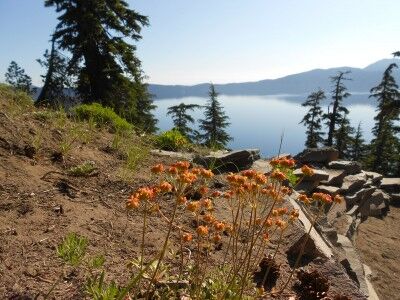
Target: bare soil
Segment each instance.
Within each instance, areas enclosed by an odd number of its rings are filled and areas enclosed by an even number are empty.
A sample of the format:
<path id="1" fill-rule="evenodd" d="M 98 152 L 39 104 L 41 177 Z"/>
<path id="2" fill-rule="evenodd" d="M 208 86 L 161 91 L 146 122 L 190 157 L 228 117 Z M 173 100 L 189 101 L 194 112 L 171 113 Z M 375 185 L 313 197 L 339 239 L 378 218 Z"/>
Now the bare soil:
<path id="1" fill-rule="evenodd" d="M 400 290 L 400 208 L 391 206 L 387 216 L 382 219 L 371 217 L 359 225 L 356 240 L 356 246 L 362 259 L 372 270 L 372 283 L 380 299 L 400 299 L 399 288 Z"/>

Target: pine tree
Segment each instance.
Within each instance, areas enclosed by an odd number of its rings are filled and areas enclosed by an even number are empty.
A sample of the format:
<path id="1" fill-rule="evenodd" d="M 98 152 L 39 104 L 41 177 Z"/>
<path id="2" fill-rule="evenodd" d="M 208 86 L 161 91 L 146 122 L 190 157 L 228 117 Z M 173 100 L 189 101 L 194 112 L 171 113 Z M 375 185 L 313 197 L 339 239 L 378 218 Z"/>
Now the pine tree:
<path id="1" fill-rule="evenodd" d="M 371 89 L 371 97 L 375 98 L 378 103 L 377 114 L 374 119 L 376 121 L 373 130 L 374 138 L 371 142 L 371 154 L 368 161 L 368 166 L 374 171 L 387 175 L 392 175 L 397 173 L 396 166 L 398 157 L 394 147 L 399 146 L 399 140 L 397 136 L 400 130 L 396 123 L 400 120 L 398 111 L 390 109 L 393 104 L 400 99 L 400 94 L 398 90 L 398 86 L 393 76 L 393 70 L 398 67 L 394 63 L 389 65 L 387 69 L 384 72 L 382 80 L 379 85 Z"/>
<path id="2" fill-rule="evenodd" d="M 345 114 L 341 117 L 339 126 L 337 130 L 335 131 L 334 135 L 335 139 L 335 143 L 334 145 L 337 150 L 338 150 L 339 154 L 339 158 L 346 159 L 350 158 L 351 149 L 353 142 L 352 134 L 353 135 L 355 130 L 351 126 L 346 114 L 344 113 Z"/>
<path id="3" fill-rule="evenodd" d="M 227 143 L 232 139 L 229 135 L 224 129 L 230 125 L 229 121 L 228 123 L 229 118 L 223 110 L 223 108 L 217 99 L 218 95 L 213 84 L 211 83 L 209 93 L 209 100 L 205 108 L 205 119 L 199 120 L 200 124 L 200 128 L 204 133 L 202 136 L 205 144 L 209 147 L 216 149 L 220 149 L 226 147 Z"/>
<path id="4" fill-rule="evenodd" d="M 167 115 L 171 115 L 172 117 L 175 128 L 177 130 L 183 135 L 187 137 L 191 140 L 192 140 L 192 142 L 196 135 L 194 130 L 187 125 L 190 123 L 194 123 L 195 121 L 192 116 L 190 116 L 187 112 L 188 110 L 192 111 L 196 108 L 199 108 L 200 106 L 196 104 L 190 104 L 180 103 L 180 104 L 173 106 L 169 107 L 168 110 Z"/>
<path id="5" fill-rule="evenodd" d="M 321 131 L 322 125 L 322 110 L 320 104 L 320 102 L 326 99 L 325 93 L 321 90 L 317 90 L 319 91 L 314 92 L 309 95 L 307 99 L 301 106 L 307 107 L 311 107 L 300 123 L 303 123 L 307 128 L 306 132 L 307 136 L 306 143 L 305 141 L 305 146 L 309 148 L 314 148 L 318 147 L 318 144 L 323 142 L 323 136 L 322 138 L 323 132 Z"/>
<path id="6" fill-rule="evenodd" d="M 35 104 L 38 106 L 46 105 L 55 108 L 61 105 L 65 105 L 68 102 L 72 102 L 73 98 L 72 92 L 68 93 L 68 89 L 73 89 L 73 85 L 72 74 L 74 74 L 74 70 L 68 67 L 69 63 L 68 59 L 58 52 L 55 48 L 55 40 L 53 37 L 50 53 L 47 49 L 43 55 L 43 59 L 37 59 L 37 62 L 46 69 L 46 75 L 42 75 L 44 85 Z"/>
<path id="7" fill-rule="evenodd" d="M 344 99 L 350 96 L 350 93 L 347 92 L 347 89 L 343 82 L 351 79 L 344 77 L 351 72 L 347 71 L 345 72 L 341 71 L 335 76 L 331 77 L 331 81 L 335 87 L 332 91 L 332 100 L 331 104 L 332 106 L 332 112 L 328 112 L 328 113 L 324 115 L 324 119 L 326 119 L 326 124 L 328 127 L 328 136 L 326 142 L 326 146 L 332 146 L 334 141 L 333 141 L 335 134 L 336 129 L 336 125 L 342 123 L 342 113 L 344 116 L 348 114 L 348 110 L 342 104 Z"/>
<path id="8" fill-rule="evenodd" d="M 11 61 L 6 73 L 5 74 L 5 78 L 6 82 L 15 88 L 19 90 L 23 91 L 27 93 L 34 93 L 35 91 L 36 90 L 32 88 L 32 82 L 31 77 L 26 74 L 25 75 L 25 70 L 18 65 L 15 61 Z"/>
<path id="9" fill-rule="evenodd" d="M 358 125 L 357 129 L 353 138 L 352 141 L 351 149 L 349 157 L 354 161 L 358 161 L 360 162 L 364 160 L 366 154 L 367 148 L 365 141 L 363 137 L 363 133 L 361 127 L 361 121 Z"/>
<path id="10" fill-rule="evenodd" d="M 123 115 L 137 126 L 148 131 L 155 130 L 156 121 L 150 111 L 155 107 L 145 84 L 140 60 L 135 55 L 136 48 L 133 44 L 129 44 L 124 40 L 127 38 L 133 41 L 138 41 L 141 37 L 141 28 L 148 25 L 148 18 L 129 8 L 126 1 L 118 0 L 45 0 L 45 7 L 56 6 L 56 12 L 61 14 L 58 18 L 59 22 L 54 33 L 54 38 L 60 50 L 69 51 L 72 56 L 68 67 L 76 66 L 78 70 L 78 76 L 77 83 L 78 91 L 84 103 L 97 102 L 115 109 L 119 114 Z"/>

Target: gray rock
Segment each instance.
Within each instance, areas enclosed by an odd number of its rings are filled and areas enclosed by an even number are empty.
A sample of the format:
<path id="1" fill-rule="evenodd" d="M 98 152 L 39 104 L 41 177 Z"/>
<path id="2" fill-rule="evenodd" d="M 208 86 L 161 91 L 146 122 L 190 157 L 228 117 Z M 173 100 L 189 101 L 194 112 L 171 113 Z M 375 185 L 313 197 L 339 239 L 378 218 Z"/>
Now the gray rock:
<path id="1" fill-rule="evenodd" d="M 346 215 L 350 216 L 357 215 L 359 211 L 359 205 L 354 205 L 347 213 L 346 211 Z"/>
<path id="2" fill-rule="evenodd" d="M 314 191 L 317 186 L 318 186 L 319 182 L 313 181 L 303 181 L 301 182 L 295 186 L 295 190 L 300 193 L 305 194 L 309 194 Z"/>
<path id="3" fill-rule="evenodd" d="M 361 172 L 361 164 L 357 162 L 353 161 L 337 160 L 339 161 L 333 161 L 328 164 L 328 167 L 332 169 L 344 170 L 348 175 L 353 175 Z"/>
<path id="4" fill-rule="evenodd" d="M 340 259 L 340 263 L 344 266 L 350 278 L 351 278 L 359 285 L 360 289 L 364 294 L 369 295 L 369 292 L 366 280 L 364 274 L 364 269 L 360 259 L 351 241 L 348 237 L 338 234 L 338 244 L 340 244 L 344 252 L 344 256 Z"/>
<path id="5" fill-rule="evenodd" d="M 358 173 L 360 174 L 353 175 L 349 175 L 344 178 L 341 188 L 343 191 L 343 192 L 347 194 L 352 193 L 357 190 L 361 189 L 366 182 L 366 175 L 362 173 Z"/>
<path id="6" fill-rule="evenodd" d="M 200 156 L 195 157 L 193 161 L 196 163 L 208 168 L 212 168 L 216 173 L 229 172 L 227 171 L 236 172 L 246 169 L 250 168 L 254 162 L 260 158 L 260 149 L 248 149 L 246 150 L 240 150 L 228 152 L 216 152 L 204 157 Z"/>
<path id="7" fill-rule="evenodd" d="M 364 188 L 358 191 L 353 194 L 345 196 L 346 205 L 349 210 L 353 205 L 361 203 L 363 203 L 365 199 L 369 199 L 375 191 L 377 189 L 374 187 L 370 187 L 372 188 Z"/>
<path id="8" fill-rule="evenodd" d="M 266 174 L 270 173 L 273 169 L 268 160 L 260 159 L 259 159 L 255 161 L 254 162 L 250 168 L 256 171 L 261 173 Z"/>
<path id="9" fill-rule="evenodd" d="M 377 184 L 383 179 L 383 175 L 380 174 L 375 172 L 366 171 L 362 171 L 366 176 L 368 180 L 371 180 L 372 184 L 376 185 Z"/>
<path id="10" fill-rule="evenodd" d="M 314 170 L 314 174 L 311 176 L 304 176 L 305 177 L 301 180 L 303 181 L 314 182 L 319 182 L 323 180 L 327 180 L 329 178 L 329 174 L 323 170 L 315 169 Z M 292 173 L 295 175 L 300 177 L 304 177 L 303 176 L 301 169 L 297 169 Z"/>
<path id="11" fill-rule="evenodd" d="M 165 156 L 174 158 L 179 159 L 189 160 L 189 161 L 193 159 L 194 155 L 195 154 L 184 152 L 177 152 L 161 150 L 151 150 L 151 153 L 158 156 Z"/>
<path id="12" fill-rule="evenodd" d="M 317 185 L 316 191 L 321 192 L 327 194 L 329 194 L 333 196 L 340 193 L 340 188 L 332 186 L 323 185 L 319 185 L 318 187 Z"/>
<path id="13" fill-rule="evenodd" d="M 300 153 L 295 156 L 295 160 L 300 163 L 305 164 L 321 163 L 325 163 L 326 164 L 330 162 L 338 159 L 339 154 L 337 150 L 331 147 L 325 147 L 323 148 L 309 148 Z"/>
<path id="14" fill-rule="evenodd" d="M 334 186 L 340 187 L 342 185 L 344 177 L 347 175 L 344 170 L 340 170 L 324 169 L 325 172 L 328 173 L 329 176 L 327 180 L 321 181 L 321 184 L 325 185 Z"/>
<path id="15" fill-rule="evenodd" d="M 381 182 L 380 188 L 384 190 L 385 192 L 394 193 L 400 193 L 400 178 L 383 178 Z"/>
<path id="16" fill-rule="evenodd" d="M 370 203 L 369 216 L 382 216 L 386 214 L 388 210 L 388 207 L 391 197 L 383 191 L 378 189 L 372 195 L 370 199 Z"/>

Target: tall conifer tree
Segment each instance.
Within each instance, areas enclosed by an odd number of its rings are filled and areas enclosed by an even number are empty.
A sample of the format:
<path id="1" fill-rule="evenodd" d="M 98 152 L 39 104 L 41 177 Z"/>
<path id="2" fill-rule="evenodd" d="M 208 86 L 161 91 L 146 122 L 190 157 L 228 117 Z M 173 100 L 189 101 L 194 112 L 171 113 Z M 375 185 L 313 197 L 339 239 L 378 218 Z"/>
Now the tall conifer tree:
<path id="1" fill-rule="evenodd" d="M 196 108 L 199 108 L 200 106 L 196 104 L 190 104 L 180 103 L 180 104 L 172 106 L 168 108 L 167 115 L 171 115 L 172 117 L 175 128 L 176 129 L 183 135 L 187 137 L 192 140 L 194 139 L 195 131 L 191 128 L 190 128 L 188 124 L 192 123 L 192 125 L 195 121 L 193 117 L 187 113 L 188 110 L 192 111 Z"/>
<path id="2" fill-rule="evenodd" d="M 371 89 L 371 97 L 375 98 L 378 104 L 377 113 L 375 117 L 375 125 L 372 131 L 374 135 L 374 138 L 371 142 L 371 154 L 368 161 L 368 166 L 374 171 L 387 175 L 393 175 L 397 173 L 398 154 L 394 150 L 400 143 L 397 135 L 400 131 L 399 127 L 396 123 L 400 120 L 399 117 L 398 111 L 392 109 L 393 103 L 400 100 L 400 94 L 398 90 L 398 86 L 393 76 L 393 71 L 398 66 L 392 62 L 384 72 L 383 77 L 379 85 Z"/>
<path id="3" fill-rule="evenodd" d="M 229 135 L 224 129 L 230 125 L 229 121 L 228 123 L 229 117 L 225 113 L 220 103 L 217 99 L 218 95 L 213 84 L 211 83 L 209 93 L 209 100 L 205 108 L 205 119 L 199 120 L 200 124 L 200 129 L 205 133 L 201 134 L 205 144 L 210 147 L 216 149 L 221 149 L 226 147 L 227 143 L 232 139 Z"/>
<path id="4" fill-rule="evenodd" d="M 305 146 L 309 148 L 314 148 L 318 147 L 318 144 L 323 142 L 323 132 L 321 131 L 322 125 L 322 114 L 323 116 L 321 105 L 320 107 L 320 102 L 326 99 L 325 93 L 321 90 L 317 90 L 319 91 L 314 92 L 308 96 L 307 100 L 301 105 L 305 107 L 310 107 L 308 111 L 300 123 L 303 123 L 307 128 L 306 133 L 307 137 L 306 139 Z"/>
<path id="5" fill-rule="evenodd" d="M 5 74 L 5 81 L 9 84 L 15 88 L 19 90 L 24 91 L 27 93 L 33 93 L 36 91 L 35 90 L 32 86 L 32 82 L 31 77 L 26 74 L 24 69 L 19 66 L 15 61 L 11 61 L 6 73 Z"/>
<path id="6" fill-rule="evenodd" d="M 351 80 L 345 76 L 351 72 L 349 71 L 344 72 L 340 70 L 337 75 L 331 77 L 331 81 L 333 85 L 331 107 L 332 111 L 328 111 L 328 113 L 324 115 L 324 118 L 328 127 L 328 134 L 326 142 L 326 146 L 333 146 L 334 141 L 336 126 L 342 123 L 342 117 L 348 114 L 347 108 L 342 105 L 344 99 L 350 96 L 345 85 L 344 86 L 344 81 Z"/>
<path id="7" fill-rule="evenodd" d="M 358 125 L 357 129 L 353 138 L 349 157 L 353 160 L 355 161 L 359 161 L 360 162 L 364 160 L 366 154 L 367 148 L 365 141 L 363 137 L 363 133 L 361 127 L 361 121 Z"/>
<path id="8" fill-rule="evenodd" d="M 154 131 L 156 121 L 151 113 L 154 106 L 146 85 L 142 82 L 144 78 L 141 68 L 141 63 L 135 54 L 136 46 L 126 42 L 126 37 L 137 42 L 141 37 L 141 28 L 148 25 L 148 18 L 129 8 L 127 2 L 122 0 L 45 0 L 45 6 L 56 6 L 56 12 L 61 14 L 58 18 L 59 22 L 54 33 L 54 37 L 58 47 L 71 53 L 70 65 L 78 65 L 78 80 L 77 85 L 79 93 L 84 103 L 97 102 L 113 108 L 119 113 L 139 127 L 148 131 Z"/>

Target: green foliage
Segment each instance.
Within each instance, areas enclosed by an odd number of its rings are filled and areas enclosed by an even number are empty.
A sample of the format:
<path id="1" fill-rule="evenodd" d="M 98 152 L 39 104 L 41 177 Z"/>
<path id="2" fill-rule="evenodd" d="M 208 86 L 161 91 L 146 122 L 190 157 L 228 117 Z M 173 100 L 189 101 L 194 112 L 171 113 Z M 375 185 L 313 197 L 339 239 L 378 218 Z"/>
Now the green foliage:
<path id="1" fill-rule="evenodd" d="M 344 99 L 350 96 L 350 93 L 347 92 L 347 88 L 342 81 L 351 80 L 345 76 L 351 72 L 349 71 L 344 72 L 340 70 L 336 76 L 331 77 L 331 81 L 333 85 L 332 96 L 332 101 L 330 105 L 332 106 L 332 110 L 322 116 L 326 120 L 326 124 L 328 127 L 328 136 L 326 142 L 327 147 L 333 145 L 336 129 L 336 125 L 341 124 L 343 119 L 349 112 L 346 107 L 343 106 L 342 103 Z"/>
<path id="2" fill-rule="evenodd" d="M 163 150 L 172 151 L 177 151 L 181 150 L 186 149 L 188 148 L 190 144 L 187 138 L 179 131 L 175 129 L 171 129 L 173 130 L 166 131 L 162 133 L 156 137 L 155 143 L 157 147 Z"/>
<path id="3" fill-rule="evenodd" d="M 352 143 L 349 155 L 352 160 L 361 162 L 362 161 L 363 161 L 366 155 L 367 150 L 367 146 L 366 146 L 361 127 L 361 121 L 358 125 L 357 129 L 353 138 L 352 139 Z"/>
<path id="4" fill-rule="evenodd" d="M 351 148 L 353 144 L 353 139 L 352 135 L 353 135 L 355 131 L 353 127 L 351 127 L 350 123 L 346 116 L 347 115 L 344 115 L 341 121 L 340 126 L 337 130 L 334 135 L 335 139 L 335 147 L 338 151 L 339 153 L 339 158 L 346 159 L 350 158 L 350 156 Z"/>
<path id="5" fill-rule="evenodd" d="M 317 90 L 319 91 L 314 92 L 309 95 L 307 100 L 301 105 L 305 107 L 310 107 L 309 111 L 306 114 L 300 123 L 303 123 L 307 128 L 306 132 L 307 136 L 306 143 L 305 141 L 305 146 L 309 148 L 314 148 L 318 147 L 318 144 L 323 142 L 323 136 L 322 138 L 323 132 L 321 131 L 322 125 L 322 117 L 323 113 L 320 104 L 320 102 L 326 99 L 325 93 L 321 90 Z"/>
<path id="6" fill-rule="evenodd" d="M 11 61 L 6 73 L 5 74 L 5 81 L 16 89 L 27 93 L 32 93 L 35 91 L 32 87 L 32 82 L 31 77 L 26 74 L 25 75 L 25 70 L 20 67 L 15 61 Z"/>
<path id="7" fill-rule="evenodd" d="M 371 153 L 367 161 L 367 165 L 372 170 L 387 175 L 397 175 L 400 169 L 399 156 L 400 141 L 397 135 L 400 131 L 398 124 L 400 120 L 399 115 L 399 111 L 393 108 L 393 104 L 400 100 L 400 93 L 398 90 L 398 86 L 393 76 L 393 72 L 397 65 L 392 63 L 384 72 L 382 80 L 379 85 L 371 89 L 371 97 L 375 98 L 378 103 L 377 115 L 375 117 L 375 125 L 372 131 L 374 135 L 370 145 Z"/>
<path id="8" fill-rule="evenodd" d="M 80 264 L 84 256 L 85 256 L 88 243 L 88 240 L 84 237 L 80 236 L 75 233 L 69 233 L 64 240 L 57 248 L 57 255 L 67 263 L 73 266 L 76 266 Z"/>
<path id="9" fill-rule="evenodd" d="M 4 99 L 5 107 L 8 113 L 15 114 L 25 113 L 25 112 L 33 107 L 33 101 L 32 97 L 28 94 L 26 92 L 14 89 L 10 86 L 5 84 L 0 83 L 0 99 Z"/>
<path id="10" fill-rule="evenodd" d="M 56 6 L 56 12 L 60 14 L 53 38 L 55 43 L 61 50 L 69 52 L 72 57 L 68 64 L 68 68 L 76 68 L 77 90 L 84 103 L 98 102 L 107 107 L 111 107 L 127 120 L 143 131 L 152 132 L 156 130 L 156 120 L 151 112 L 154 106 L 151 96 L 147 90 L 147 86 L 144 82 L 145 77 L 141 69 L 141 63 L 135 54 L 136 46 L 126 41 L 137 42 L 141 37 L 141 28 L 148 25 L 148 18 L 129 8 L 127 1 L 113 0 L 88 0 L 84 1 L 72 0 L 45 0 L 45 7 Z"/>
<path id="11" fill-rule="evenodd" d="M 225 130 L 230 124 L 228 121 L 229 117 L 224 113 L 223 108 L 217 99 L 218 95 L 213 84 L 211 84 L 209 94 L 209 100 L 205 108 L 205 119 L 199 120 L 200 124 L 200 129 L 205 133 L 201 135 L 205 145 L 213 149 L 221 149 L 225 148 L 228 142 L 233 139 L 229 135 Z"/>
<path id="12" fill-rule="evenodd" d="M 168 110 L 167 115 L 171 115 L 173 120 L 174 125 L 175 127 L 174 128 L 184 135 L 186 137 L 192 140 L 195 139 L 195 135 L 194 137 L 195 131 L 187 125 L 190 123 L 194 123 L 195 122 L 193 118 L 193 117 L 188 114 L 187 113 L 188 110 L 195 110 L 193 109 L 198 108 L 201 106 L 194 104 L 189 104 L 181 103 L 178 105 L 172 106 L 168 108 Z"/>
<path id="13" fill-rule="evenodd" d="M 105 257 L 102 255 L 98 255 L 93 257 L 88 261 L 88 264 L 89 268 L 93 269 L 97 269 L 102 268 L 105 262 Z"/>
<path id="14" fill-rule="evenodd" d="M 88 161 L 74 167 L 72 167 L 68 170 L 68 174 L 72 175 L 73 176 L 87 176 L 91 174 L 96 168 L 94 162 L 90 161 Z"/>
<path id="15" fill-rule="evenodd" d="M 98 103 L 94 103 L 90 104 L 84 104 L 76 106 L 73 110 L 79 120 L 85 120 L 89 121 L 94 122 L 99 126 L 108 126 L 117 132 L 123 132 L 132 130 L 133 126 L 128 122 L 124 119 L 117 115 L 111 108 L 105 107 Z"/>
<path id="16" fill-rule="evenodd" d="M 114 281 L 108 284 L 104 282 L 105 272 L 103 271 L 100 275 L 88 278 L 85 287 L 85 291 L 88 296 L 92 299 L 97 300 L 115 300 L 121 292 L 121 290 L 118 286 Z"/>

